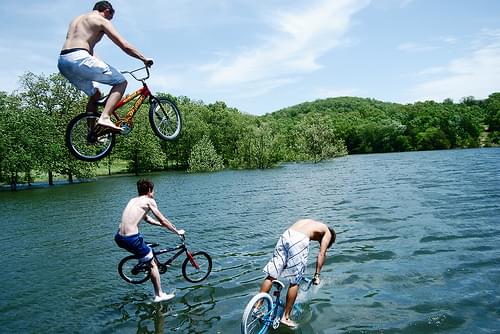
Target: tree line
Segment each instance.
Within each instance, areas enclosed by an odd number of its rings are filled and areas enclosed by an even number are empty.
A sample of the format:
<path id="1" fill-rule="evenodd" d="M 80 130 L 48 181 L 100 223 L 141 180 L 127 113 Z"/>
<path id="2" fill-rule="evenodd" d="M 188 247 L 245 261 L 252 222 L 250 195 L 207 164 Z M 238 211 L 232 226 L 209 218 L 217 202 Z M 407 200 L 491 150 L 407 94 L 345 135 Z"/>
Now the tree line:
<path id="1" fill-rule="evenodd" d="M 63 175 L 71 182 L 75 179 L 85 179 L 95 176 L 97 168 L 105 168 L 111 173 L 114 165 L 126 163 L 128 171 L 137 174 L 153 171 L 175 169 L 191 172 L 216 171 L 225 168 L 270 168 L 282 162 L 301 161 L 317 162 L 348 154 L 460 148 L 496 145 L 500 142 L 500 93 L 494 93 L 484 100 L 477 100 L 472 97 L 465 98 L 457 104 L 448 99 L 441 103 L 430 101 L 404 105 L 363 98 L 347 97 L 331 98 L 304 103 L 261 116 L 246 114 L 221 102 L 209 104 L 183 97 L 173 97 L 182 114 L 183 128 L 179 138 L 171 142 L 160 141 L 150 129 L 147 117 L 149 106 L 146 102 L 135 116 L 133 132 L 126 136 L 119 136 L 111 155 L 99 162 L 89 163 L 76 160 L 67 150 L 64 137 L 67 123 L 76 115 L 84 111 L 87 98 L 58 74 L 46 76 L 28 72 L 20 78 L 18 90 L 11 94 L 0 92 L 0 182 L 15 185 L 21 182 L 31 183 L 34 178 L 47 177 L 49 184 L 53 184 L 54 175 Z"/>

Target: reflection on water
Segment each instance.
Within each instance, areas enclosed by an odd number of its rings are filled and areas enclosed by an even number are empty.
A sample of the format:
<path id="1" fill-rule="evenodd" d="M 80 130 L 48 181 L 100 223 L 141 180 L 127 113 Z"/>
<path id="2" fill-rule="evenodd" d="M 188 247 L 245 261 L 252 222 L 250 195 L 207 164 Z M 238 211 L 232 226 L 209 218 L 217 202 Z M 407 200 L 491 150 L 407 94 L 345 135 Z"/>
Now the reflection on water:
<path id="1" fill-rule="evenodd" d="M 116 272 L 117 262 L 127 254 L 113 243 L 113 239 L 123 208 L 130 197 L 135 196 L 135 177 L 104 178 L 96 182 L 16 192 L 0 192 L 0 219 L 4 233 L 0 234 L 0 253 L 3 267 L 0 297 L 0 332 L 190 333 L 238 333 L 244 306 L 256 291 L 263 277 L 261 270 L 269 258 L 279 235 L 296 219 L 309 216 L 332 224 L 338 233 L 337 242 L 329 253 L 322 275 L 321 287 L 298 296 L 301 312 L 297 317 L 301 327 L 292 333 L 416 333 L 448 332 L 459 333 L 492 332 L 498 330 L 500 265 L 499 225 L 500 207 L 500 149 L 482 149 L 351 156 L 319 164 L 292 164 L 265 171 L 227 171 L 209 174 L 162 173 L 151 176 L 156 185 L 156 197 L 161 210 L 179 227 L 186 230 L 189 249 L 207 251 L 213 257 L 213 269 L 208 279 L 198 286 L 183 280 L 179 260 L 162 276 L 163 290 L 177 294 L 172 302 L 153 304 L 151 282 L 136 286 L 125 283 Z M 177 242 L 176 237 L 150 225 L 141 227 L 148 240 L 171 246 Z M 312 244 L 309 272 L 314 272 L 313 263 L 318 247 Z M 275 333 L 290 333 L 289 329 L 280 327 Z"/>

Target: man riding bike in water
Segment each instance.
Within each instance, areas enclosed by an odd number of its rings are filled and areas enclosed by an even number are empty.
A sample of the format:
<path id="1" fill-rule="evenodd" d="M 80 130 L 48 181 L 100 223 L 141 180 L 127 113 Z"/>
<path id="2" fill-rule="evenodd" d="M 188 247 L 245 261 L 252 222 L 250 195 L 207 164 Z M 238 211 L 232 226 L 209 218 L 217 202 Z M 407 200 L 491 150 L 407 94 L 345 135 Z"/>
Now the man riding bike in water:
<path id="1" fill-rule="evenodd" d="M 74 85 L 90 97 L 86 109 L 88 113 L 97 113 L 97 101 L 101 98 L 101 93 L 97 87 L 96 82 L 113 86 L 97 124 L 118 131 L 122 130 L 112 122 L 110 118 L 114 105 L 123 97 L 127 84 L 125 77 L 116 69 L 94 56 L 94 47 L 105 34 L 127 54 L 142 61 L 147 66 L 151 66 L 154 61 L 145 57 L 142 53 L 123 38 L 114 27 L 111 22 L 115 12 L 111 4 L 107 1 L 100 1 L 95 4 L 93 11 L 76 17 L 70 24 L 64 44 L 58 60 L 58 66 L 60 73 Z"/>

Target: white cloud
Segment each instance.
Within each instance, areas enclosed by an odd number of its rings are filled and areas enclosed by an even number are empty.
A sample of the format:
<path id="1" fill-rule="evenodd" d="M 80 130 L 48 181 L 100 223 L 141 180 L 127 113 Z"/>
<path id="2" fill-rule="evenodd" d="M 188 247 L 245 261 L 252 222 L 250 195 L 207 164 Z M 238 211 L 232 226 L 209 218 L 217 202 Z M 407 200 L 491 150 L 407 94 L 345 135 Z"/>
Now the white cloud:
<path id="1" fill-rule="evenodd" d="M 214 63 L 205 65 L 202 69 L 209 75 L 209 84 L 218 87 L 232 86 L 236 84 L 248 84 L 253 85 L 259 82 L 266 82 L 269 88 L 288 82 L 288 77 L 321 69 L 318 59 L 340 43 L 344 35 L 351 26 L 353 15 L 369 4 L 368 0 L 321 0 L 308 3 L 307 7 L 285 12 L 277 10 L 270 14 L 270 21 L 271 30 L 268 37 L 264 38 L 260 45 L 242 49 L 238 54 L 229 54 Z"/>
<path id="2" fill-rule="evenodd" d="M 468 56 L 452 60 L 443 68 L 439 68 L 429 69 L 427 72 L 435 76 L 436 73 L 442 73 L 438 79 L 432 79 L 417 85 L 412 91 L 413 100 L 433 100 L 440 101 L 450 97 L 454 100 L 458 100 L 468 96 L 473 96 L 476 98 L 484 98 L 494 92 L 500 91 L 500 38 L 496 38 L 499 40 L 494 41 L 489 44 L 478 49 Z"/>

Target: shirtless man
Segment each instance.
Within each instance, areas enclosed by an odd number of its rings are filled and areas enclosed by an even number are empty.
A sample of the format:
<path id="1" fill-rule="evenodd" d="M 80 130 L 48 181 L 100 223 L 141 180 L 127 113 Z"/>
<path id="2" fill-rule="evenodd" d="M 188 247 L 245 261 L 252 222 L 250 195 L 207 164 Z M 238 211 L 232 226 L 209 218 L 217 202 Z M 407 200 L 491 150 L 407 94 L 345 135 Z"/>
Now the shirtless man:
<path id="1" fill-rule="evenodd" d="M 154 199 L 154 184 L 146 180 L 138 180 L 137 187 L 139 196 L 131 199 L 123 211 L 121 223 L 118 231 L 115 236 L 115 241 L 119 247 L 123 248 L 134 254 L 139 256 L 139 262 L 151 262 L 151 279 L 154 289 L 154 301 L 156 302 L 168 300 L 174 298 L 174 294 L 166 294 L 162 291 L 160 277 L 156 261 L 151 261 L 153 257 L 152 249 L 144 242 L 143 236 L 139 231 L 139 223 L 143 220 L 150 224 L 164 227 L 171 231 L 180 235 L 184 234 L 184 230 L 177 230 L 175 226 L 160 212 Z M 158 221 L 147 214 L 151 211 Z"/>
<path id="2" fill-rule="evenodd" d="M 320 283 L 320 272 L 324 264 L 327 251 L 335 241 L 336 237 L 335 231 L 323 223 L 310 219 L 299 220 L 283 233 L 276 245 L 272 258 L 265 267 L 263 271 L 267 274 L 266 279 L 262 282 L 260 292 L 269 292 L 272 286 L 272 282 L 279 277 L 291 277 L 290 284 L 288 289 L 284 312 L 280 322 L 292 328 L 298 327 L 296 323 L 290 319 L 290 314 L 297 296 L 299 288 L 298 284 L 303 276 L 306 268 L 308 256 L 310 240 L 318 241 L 320 245 L 319 255 L 317 256 L 316 269 L 313 282 L 316 285 Z"/>
<path id="3" fill-rule="evenodd" d="M 98 124 L 116 131 L 121 131 L 120 127 L 116 126 L 110 119 L 113 107 L 123 97 L 127 84 L 125 77 L 116 69 L 94 56 L 94 47 L 105 34 L 127 54 L 142 61 L 147 66 L 151 66 L 154 62 L 147 58 L 138 50 L 124 39 L 118 32 L 111 23 L 114 13 L 112 5 L 107 1 L 100 1 L 95 4 L 92 12 L 77 16 L 70 24 L 65 41 L 58 62 L 58 68 L 61 74 L 65 77 L 74 85 L 85 93 L 89 98 L 87 105 L 87 113 L 93 113 L 97 111 L 97 101 L 101 98 L 101 93 L 97 87 L 96 83 L 101 83 L 113 86 L 111 90 Z"/>

